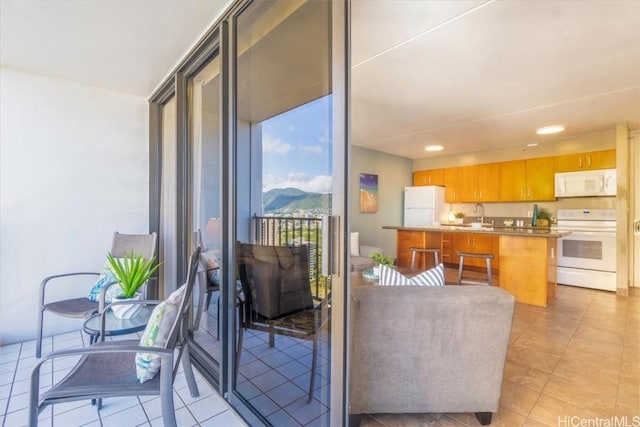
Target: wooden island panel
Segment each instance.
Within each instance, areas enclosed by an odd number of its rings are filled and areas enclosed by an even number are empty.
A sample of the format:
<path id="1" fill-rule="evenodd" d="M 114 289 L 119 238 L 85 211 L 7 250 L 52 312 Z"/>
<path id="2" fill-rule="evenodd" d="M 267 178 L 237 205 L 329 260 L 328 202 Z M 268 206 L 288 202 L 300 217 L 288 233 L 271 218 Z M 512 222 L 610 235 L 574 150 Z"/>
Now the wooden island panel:
<path id="1" fill-rule="evenodd" d="M 516 297 L 518 302 L 544 307 L 555 297 L 556 283 L 556 264 L 555 249 L 556 239 L 548 238 L 533 238 L 522 236 L 509 236 L 501 235 L 499 241 L 500 263 L 499 286 Z"/>
<path id="2" fill-rule="evenodd" d="M 487 252 L 493 253 L 492 270 L 498 274 L 499 286 L 514 296 L 518 302 L 544 307 L 555 298 L 557 279 L 557 262 L 556 251 L 557 239 L 569 233 L 546 230 L 530 229 L 518 231 L 508 228 L 474 232 L 470 229 L 450 229 L 442 227 L 409 228 L 388 226 L 382 228 L 397 230 L 397 266 L 401 269 L 409 269 L 411 262 L 410 247 L 425 247 L 440 248 L 442 261 L 450 267 L 459 263 L 456 251 Z M 433 256 L 419 255 L 417 269 L 425 270 L 434 266 Z M 465 268 L 480 271 L 485 271 L 484 260 L 465 259 Z"/>
<path id="3" fill-rule="evenodd" d="M 442 232 L 417 230 L 397 230 L 397 258 L 396 263 L 399 268 L 404 268 L 409 269 L 411 266 L 411 256 L 409 247 L 435 248 L 439 248 L 442 252 L 441 240 L 442 242 Z M 433 256 L 429 255 L 425 257 L 424 254 L 417 254 L 417 269 L 424 270 L 435 266 Z"/>

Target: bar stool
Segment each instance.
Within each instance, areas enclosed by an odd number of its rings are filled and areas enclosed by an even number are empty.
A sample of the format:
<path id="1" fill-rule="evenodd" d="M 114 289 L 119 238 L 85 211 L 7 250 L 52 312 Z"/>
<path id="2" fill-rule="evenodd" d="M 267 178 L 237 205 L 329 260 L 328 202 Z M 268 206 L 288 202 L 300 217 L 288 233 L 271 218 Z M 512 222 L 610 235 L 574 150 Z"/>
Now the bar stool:
<path id="1" fill-rule="evenodd" d="M 439 265 L 439 259 L 438 254 L 440 250 L 439 248 L 428 248 L 410 247 L 409 250 L 411 254 L 411 270 L 415 270 L 416 258 L 416 253 L 433 253 L 435 261 L 435 266 Z"/>
<path id="2" fill-rule="evenodd" d="M 458 251 L 457 254 L 459 258 L 458 285 L 464 284 L 486 284 L 490 286 L 492 281 L 491 265 L 491 261 L 495 256 L 491 253 L 482 253 L 462 252 Z M 464 260 L 465 257 L 470 258 L 476 258 L 485 259 L 486 263 L 487 273 L 487 281 L 480 281 L 467 279 L 463 279 L 462 274 L 463 274 Z"/>

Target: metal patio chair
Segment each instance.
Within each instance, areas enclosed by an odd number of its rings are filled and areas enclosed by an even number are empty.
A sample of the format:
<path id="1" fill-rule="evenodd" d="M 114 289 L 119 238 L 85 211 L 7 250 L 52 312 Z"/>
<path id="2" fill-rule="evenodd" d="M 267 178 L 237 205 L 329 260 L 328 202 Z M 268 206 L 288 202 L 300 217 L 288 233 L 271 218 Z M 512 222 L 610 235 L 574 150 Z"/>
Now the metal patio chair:
<path id="1" fill-rule="evenodd" d="M 199 268 L 197 273 L 199 285 L 198 307 L 197 306 L 193 329 L 196 330 L 199 328 L 202 315 L 203 312 L 207 312 L 214 292 L 220 292 L 220 284 L 213 280 L 210 274 L 212 270 L 207 264 L 206 255 L 206 249 L 203 243 L 201 229 L 193 233 L 193 237 L 194 245 L 198 245 L 202 248 L 199 260 Z M 220 311 L 219 296 L 218 294 L 217 317 L 219 323 L 220 320 Z M 219 339 L 219 333 L 216 331 L 216 339 Z"/>
<path id="2" fill-rule="evenodd" d="M 244 329 L 252 329 L 269 333 L 269 346 L 273 348 L 275 335 L 287 336 L 312 341 L 313 345 L 312 354 L 310 382 L 308 392 L 308 404 L 313 398 L 317 363 L 318 339 L 329 318 L 330 302 L 330 293 L 318 305 L 312 298 L 309 274 L 308 246 L 291 247 L 258 245 L 238 243 L 238 271 L 245 299 L 240 302 L 239 331 L 236 358 L 236 376 L 239 368 L 242 350 Z"/>
<path id="3" fill-rule="evenodd" d="M 104 341 L 104 332 L 100 335 L 102 341 L 86 348 L 57 351 L 46 356 L 36 364 L 31 375 L 31 385 L 29 407 L 29 427 L 37 426 L 39 413 L 50 405 L 72 401 L 87 400 L 97 404 L 97 410 L 101 409 L 102 399 L 127 396 L 160 395 L 164 426 L 175 427 L 176 422 L 173 398 L 173 383 L 181 360 L 189 389 L 193 398 L 199 394 L 189 357 L 188 342 L 188 316 L 200 249 L 199 246 L 190 256 L 187 278 L 177 314 L 163 347 L 140 347 L 138 339 L 132 340 Z M 44 362 L 70 356 L 81 356 L 77 363 L 64 378 L 44 393 L 40 394 L 40 371 Z M 161 358 L 160 371 L 150 380 L 140 384 L 136 374 L 136 356 L 137 352 L 158 354 Z M 126 304 L 159 304 L 160 301 L 136 301 L 116 302 L 109 305 Z"/>
<path id="4" fill-rule="evenodd" d="M 99 302 L 92 301 L 87 297 L 91 283 L 86 289 L 82 288 L 85 292 L 84 296 L 70 299 L 54 301 L 45 303 L 46 299 L 45 291 L 53 284 L 61 285 L 68 282 L 63 280 L 80 276 L 100 276 L 99 272 L 74 272 L 47 276 L 40 284 L 38 321 L 36 343 L 36 358 L 41 357 L 44 314 L 45 311 L 64 317 L 75 318 L 86 318 L 103 310 L 106 287 L 102 291 Z M 115 232 L 113 237 L 111 253 L 116 258 L 125 256 L 133 251 L 136 255 L 141 255 L 149 259 L 156 253 L 157 236 L 155 232 L 147 235 L 129 234 L 122 234 Z"/>

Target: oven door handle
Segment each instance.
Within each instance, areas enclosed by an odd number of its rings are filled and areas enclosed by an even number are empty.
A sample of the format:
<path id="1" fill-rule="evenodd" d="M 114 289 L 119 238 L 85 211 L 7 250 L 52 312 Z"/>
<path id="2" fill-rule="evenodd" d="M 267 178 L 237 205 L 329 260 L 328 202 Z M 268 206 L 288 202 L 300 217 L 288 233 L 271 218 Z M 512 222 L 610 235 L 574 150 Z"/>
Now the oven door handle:
<path id="1" fill-rule="evenodd" d="M 561 238 L 570 238 L 573 236 L 578 236 L 582 235 L 589 236 L 597 236 L 614 237 L 616 236 L 616 232 L 612 231 L 590 231 L 564 230 L 557 230 L 560 231 L 564 232 L 568 232 L 572 233 L 568 235 Z"/>

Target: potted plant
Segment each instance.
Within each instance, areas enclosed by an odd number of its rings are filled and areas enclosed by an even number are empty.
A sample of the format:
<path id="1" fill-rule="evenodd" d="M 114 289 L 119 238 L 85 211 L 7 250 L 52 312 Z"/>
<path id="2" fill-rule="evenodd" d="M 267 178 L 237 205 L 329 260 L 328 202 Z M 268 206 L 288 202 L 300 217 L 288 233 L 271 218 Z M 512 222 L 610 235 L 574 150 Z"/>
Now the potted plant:
<path id="1" fill-rule="evenodd" d="M 394 265 L 394 259 L 390 257 L 385 256 L 380 253 L 375 252 L 370 255 L 370 256 L 378 265 L 373 267 L 373 275 L 378 277 L 379 273 L 379 265 L 382 264 L 391 267 Z"/>
<path id="2" fill-rule="evenodd" d="M 394 259 L 390 257 L 387 257 L 379 253 L 375 252 L 370 255 L 370 256 L 373 260 L 379 264 L 382 264 L 391 267 L 394 263 Z"/>
<path id="3" fill-rule="evenodd" d="M 155 257 L 148 259 L 140 255 L 136 255 L 132 252 L 122 258 L 115 258 L 111 254 L 107 254 L 107 259 L 111 273 L 116 280 L 121 292 L 115 298 L 116 300 L 135 299 L 140 299 L 142 295 L 137 292 L 147 281 L 155 271 L 159 268 L 160 264 L 155 264 Z M 117 305 L 112 308 L 115 316 L 119 318 L 126 319 L 133 316 L 140 306 L 135 305 Z"/>
<path id="4" fill-rule="evenodd" d="M 550 224 L 551 219 L 551 215 L 550 214 L 546 209 L 542 208 L 538 211 L 536 218 L 537 218 L 537 227 L 544 228 L 548 228 Z"/>
<path id="5" fill-rule="evenodd" d="M 455 220 L 455 224 L 463 224 L 463 219 L 465 215 L 463 212 L 455 212 L 454 215 Z"/>

